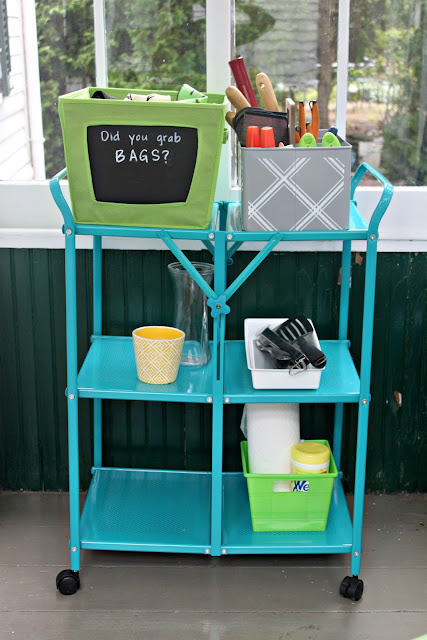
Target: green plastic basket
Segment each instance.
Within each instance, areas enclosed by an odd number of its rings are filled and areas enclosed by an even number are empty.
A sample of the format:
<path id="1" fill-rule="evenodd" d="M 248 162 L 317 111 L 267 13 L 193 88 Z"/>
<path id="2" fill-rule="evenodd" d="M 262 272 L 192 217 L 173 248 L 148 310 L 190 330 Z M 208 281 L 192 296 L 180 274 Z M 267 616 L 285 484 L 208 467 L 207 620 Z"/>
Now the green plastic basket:
<path id="1" fill-rule="evenodd" d="M 208 102 L 200 104 L 175 102 L 177 91 L 156 91 L 156 93 L 171 95 L 172 102 L 156 102 L 124 101 L 129 92 L 148 95 L 151 91 L 92 87 L 77 91 L 59 97 L 59 112 L 62 129 L 73 216 L 76 223 L 126 226 L 200 229 L 207 228 L 211 219 L 221 148 L 227 137 L 225 127 L 226 97 L 222 94 L 207 94 Z M 118 99 L 95 99 L 91 97 L 98 89 Z M 160 143 L 158 135 L 167 135 Z M 185 180 L 180 176 L 185 170 Z M 143 142 L 138 143 L 138 134 Z"/>
<path id="2" fill-rule="evenodd" d="M 338 476 L 338 472 L 331 452 L 329 474 L 309 474 L 305 476 L 301 474 L 251 474 L 248 470 L 248 441 L 241 441 L 241 449 L 243 472 L 247 480 L 253 531 L 324 531 L 326 528 L 334 480 Z M 273 483 L 279 481 L 297 481 L 301 490 L 288 492 L 273 492 Z M 327 440 L 313 440 L 323 444 L 330 448 Z"/>

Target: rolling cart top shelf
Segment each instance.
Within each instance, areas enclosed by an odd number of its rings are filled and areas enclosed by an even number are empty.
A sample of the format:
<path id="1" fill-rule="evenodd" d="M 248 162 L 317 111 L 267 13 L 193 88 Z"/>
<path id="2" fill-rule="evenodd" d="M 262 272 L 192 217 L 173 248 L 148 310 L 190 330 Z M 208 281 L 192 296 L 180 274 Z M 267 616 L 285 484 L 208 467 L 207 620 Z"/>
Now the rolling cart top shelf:
<path id="1" fill-rule="evenodd" d="M 393 187 L 381 174 L 364 162 L 357 169 L 351 180 L 351 197 L 349 217 L 349 229 L 341 230 L 315 230 L 275 231 L 249 231 L 233 230 L 227 232 L 227 240 L 237 242 L 253 241 L 268 242 L 274 238 L 278 241 L 307 241 L 320 240 L 324 241 L 349 240 L 366 240 L 373 234 L 377 236 L 379 223 L 387 208 L 393 193 Z M 68 169 L 63 169 L 51 179 L 50 184 L 51 193 L 64 218 L 64 230 L 69 230 L 80 235 L 133 237 L 150 238 L 163 238 L 197 240 L 206 242 L 215 238 L 215 232 L 224 231 L 222 227 L 220 211 L 222 207 L 234 203 L 214 203 L 211 227 L 204 230 L 178 229 L 160 229 L 152 227 L 141 227 L 115 226 L 99 224 L 76 224 L 69 206 L 62 192 L 60 181 L 66 177 Z M 368 224 L 357 209 L 357 204 L 354 199 L 355 192 L 363 176 L 368 171 L 375 176 L 383 188 L 383 192 Z"/>

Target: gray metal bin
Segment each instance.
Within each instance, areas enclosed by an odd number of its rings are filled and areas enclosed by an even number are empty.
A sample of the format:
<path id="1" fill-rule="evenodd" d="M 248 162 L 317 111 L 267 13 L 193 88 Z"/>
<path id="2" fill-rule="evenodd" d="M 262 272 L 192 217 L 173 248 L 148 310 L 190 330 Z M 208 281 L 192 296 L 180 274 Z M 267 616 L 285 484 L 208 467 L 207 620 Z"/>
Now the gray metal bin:
<path id="1" fill-rule="evenodd" d="M 243 230 L 251 231 L 270 230 L 322 230 L 349 229 L 350 180 L 351 176 L 351 145 L 340 138 L 341 147 L 291 148 L 241 148 L 241 157 Z M 321 131 L 319 136 L 320 140 L 325 131 Z"/>

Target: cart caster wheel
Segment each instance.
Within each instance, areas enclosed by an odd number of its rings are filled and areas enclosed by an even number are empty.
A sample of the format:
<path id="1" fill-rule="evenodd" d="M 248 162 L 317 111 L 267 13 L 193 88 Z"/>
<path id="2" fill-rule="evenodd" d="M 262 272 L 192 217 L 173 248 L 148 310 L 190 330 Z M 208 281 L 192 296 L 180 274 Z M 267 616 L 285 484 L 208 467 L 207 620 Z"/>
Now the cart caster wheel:
<path id="1" fill-rule="evenodd" d="M 357 602 L 362 597 L 364 585 L 362 580 L 359 579 L 358 576 L 346 576 L 343 580 L 340 586 L 340 594 L 345 597 L 349 598 Z"/>
<path id="2" fill-rule="evenodd" d="M 66 595 L 71 595 L 75 593 L 80 587 L 79 572 L 68 569 L 62 571 L 57 575 L 56 580 L 56 585 L 61 594 Z"/>

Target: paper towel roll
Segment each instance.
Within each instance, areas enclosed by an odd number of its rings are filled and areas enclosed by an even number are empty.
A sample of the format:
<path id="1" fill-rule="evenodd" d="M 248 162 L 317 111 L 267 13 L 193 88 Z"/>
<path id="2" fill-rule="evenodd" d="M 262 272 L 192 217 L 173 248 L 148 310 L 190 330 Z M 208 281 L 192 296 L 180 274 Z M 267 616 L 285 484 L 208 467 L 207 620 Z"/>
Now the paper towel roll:
<path id="1" fill-rule="evenodd" d="M 291 457 L 290 452 L 292 445 L 300 441 L 300 419 L 298 403 L 250 404 L 245 405 L 242 421 L 242 430 L 248 441 L 248 460 L 250 473 L 259 473 L 282 474 L 291 473 Z M 273 491 L 291 491 L 290 482 L 276 481 L 273 484 Z"/>

